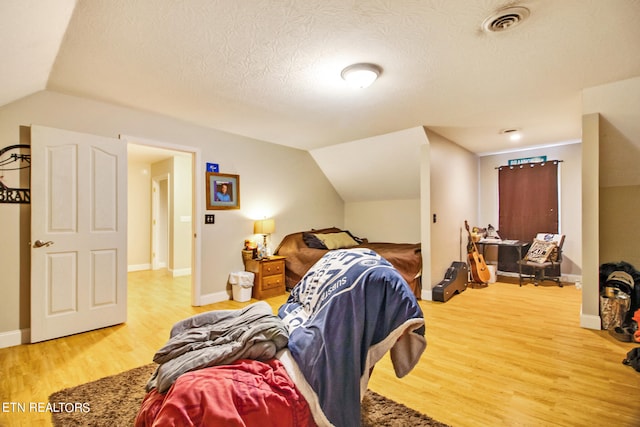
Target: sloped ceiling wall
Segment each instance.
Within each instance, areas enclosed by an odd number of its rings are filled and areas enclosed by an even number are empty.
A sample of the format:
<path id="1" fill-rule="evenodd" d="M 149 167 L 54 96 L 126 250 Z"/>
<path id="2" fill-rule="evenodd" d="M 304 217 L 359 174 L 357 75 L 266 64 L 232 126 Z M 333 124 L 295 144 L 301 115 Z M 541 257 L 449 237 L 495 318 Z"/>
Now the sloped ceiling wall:
<path id="1" fill-rule="evenodd" d="M 11 102 L 46 88 L 51 70 L 62 42 L 76 3 L 76 0 L 60 0 L 52 1 L 30 0 L 2 0 L 1 11 L 4 18 L 0 27 L 0 50 L 3 63 L 0 69 L 0 107 Z M 10 17 L 10 22 L 5 22 L 7 17 Z"/>
<path id="2" fill-rule="evenodd" d="M 312 150 L 311 154 L 345 203 L 376 200 L 403 200 L 420 198 L 420 146 L 428 143 L 424 128 L 416 127 L 400 131 Z"/>

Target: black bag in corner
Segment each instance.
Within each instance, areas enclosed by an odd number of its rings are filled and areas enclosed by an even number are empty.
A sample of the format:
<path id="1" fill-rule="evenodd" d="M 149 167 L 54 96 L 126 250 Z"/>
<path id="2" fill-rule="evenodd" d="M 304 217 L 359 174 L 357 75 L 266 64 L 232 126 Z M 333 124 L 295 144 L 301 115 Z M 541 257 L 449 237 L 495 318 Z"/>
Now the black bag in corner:
<path id="1" fill-rule="evenodd" d="M 638 347 L 633 349 L 627 353 L 627 357 L 623 360 L 623 364 L 632 366 L 636 371 L 640 372 L 640 347 Z"/>
<path id="2" fill-rule="evenodd" d="M 621 271 L 630 275 L 634 281 L 634 285 L 636 283 L 640 284 L 640 271 L 636 270 L 633 265 L 624 261 L 616 263 L 603 263 L 599 269 L 599 282 L 601 295 L 606 285 L 606 283 L 610 276 L 616 271 Z M 631 286 L 631 290 L 630 294 L 631 298 L 631 304 L 629 309 L 629 313 L 633 313 L 640 308 L 640 286 Z"/>

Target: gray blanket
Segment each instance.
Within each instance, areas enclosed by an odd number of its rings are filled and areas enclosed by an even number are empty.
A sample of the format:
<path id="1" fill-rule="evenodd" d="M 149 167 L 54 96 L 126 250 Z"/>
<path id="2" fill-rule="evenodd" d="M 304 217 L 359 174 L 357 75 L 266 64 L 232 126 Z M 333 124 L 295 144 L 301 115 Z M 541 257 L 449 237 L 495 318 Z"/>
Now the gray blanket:
<path id="1" fill-rule="evenodd" d="M 271 307 L 265 302 L 261 301 L 250 305 L 241 310 L 216 310 L 193 316 L 175 324 L 171 331 L 169 340 L 155 355 L 153 361 L 160 364 L 147 385 L 147 392 L 154 388 L 161 393 L 166 392 L 181 374 L 198 369 L 219 365 L 228 364 L 240 359 L 266 360 L 273 358 L 278 350 L 286 347 L 288 340 L 288 332 L 282 320 L 273 314 Z"/>

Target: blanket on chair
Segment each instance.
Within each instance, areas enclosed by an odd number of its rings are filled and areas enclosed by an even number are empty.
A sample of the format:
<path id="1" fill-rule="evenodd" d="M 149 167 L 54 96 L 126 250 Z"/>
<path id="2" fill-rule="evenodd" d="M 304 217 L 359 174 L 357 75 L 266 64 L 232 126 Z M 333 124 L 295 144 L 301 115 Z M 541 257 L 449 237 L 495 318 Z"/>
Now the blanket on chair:
<path id="1" fill-rule="evenodd" d="M 288 348 L 279 357 L 311 407 L 317 425 L 352 426 L 360 424 L 360 403 L 367 387 L 370 371 L 378 360 L 389 350 L 396 375 L 401 378 L 413 369 L 426 347 L 424 320 L 422 312 L 414 295 L 404 279 L 392 265 L 372 250 L 359 248 L 330 251 L 313 266 L 293 289 L 287 302 L 279 308 L 279 314 L 289 330 Z"/>
<path id="2" fill-rule="evenodd" d="M 182 374 L 211 366 L 226 365 L 241 359 L 260 360 L 264 361 L 275 357 L 276 353 L 287 345 L 288 335 L 284 324 L 277 316 L 273 315 L 271 307 L 263 300 L 239 310 L 219 310 L 202 313 L 183 320 L 175 324 L 170 333 L 170 339 L 154 356 L 154 360 L 159 366 L 147 385 L 147 391 L 157 388 L 158 392 L 165 393 Z"/>

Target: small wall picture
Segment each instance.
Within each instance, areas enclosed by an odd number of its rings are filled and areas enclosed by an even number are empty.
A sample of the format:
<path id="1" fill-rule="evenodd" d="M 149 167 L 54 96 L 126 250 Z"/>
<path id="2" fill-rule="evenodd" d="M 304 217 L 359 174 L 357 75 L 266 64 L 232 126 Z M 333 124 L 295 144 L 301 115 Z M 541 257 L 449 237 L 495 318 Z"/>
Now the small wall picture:
<path id="1" fill-rule="evenodd" d="M 209 210 L 230 209 L 240 209 L 239 175 L 226 174 L 220 173 L 206 172 L 206 184 L 207 204 L 206 208 Z"/>

